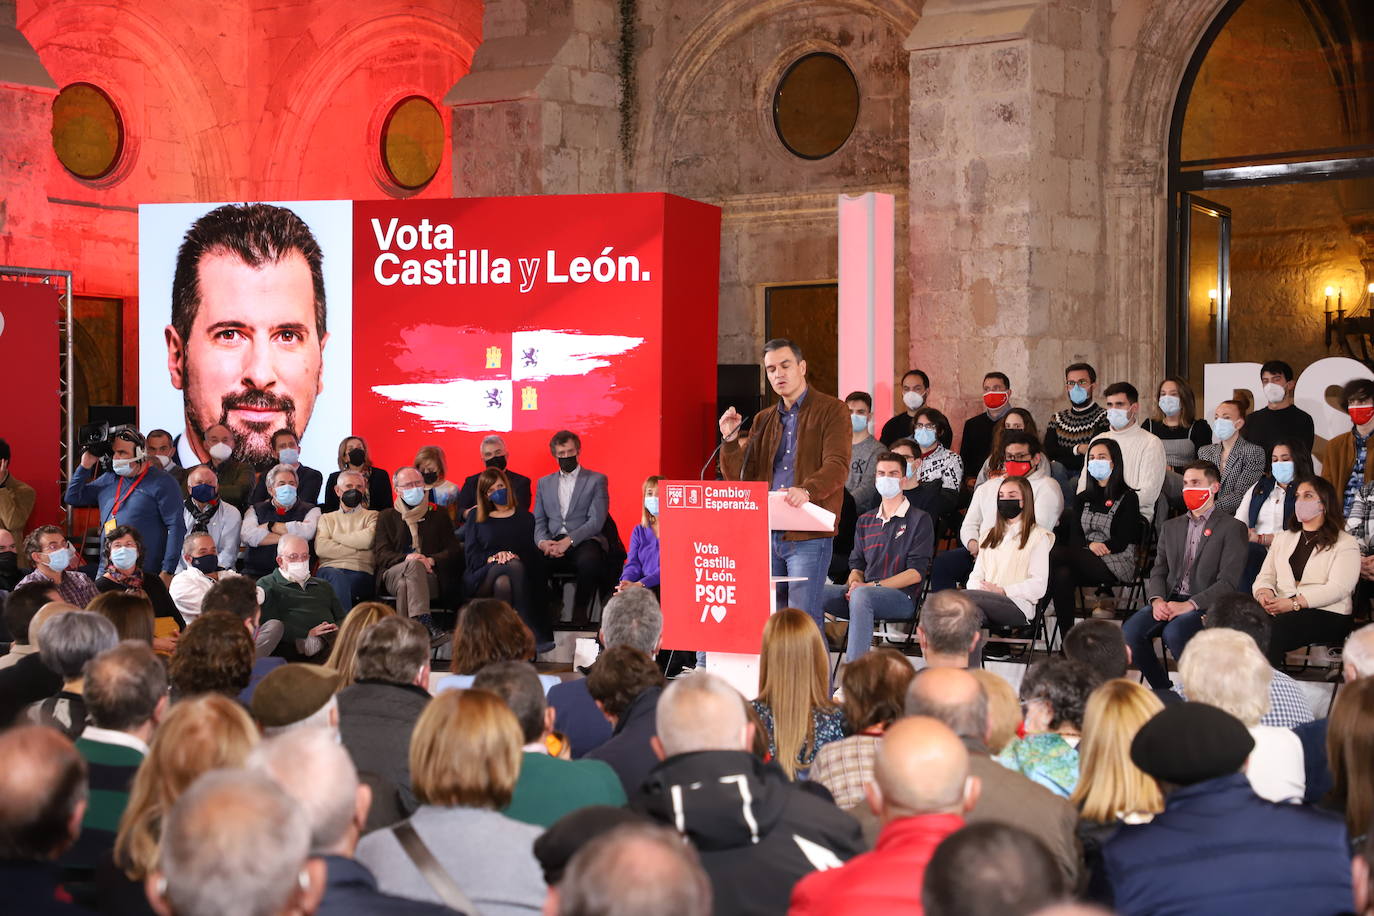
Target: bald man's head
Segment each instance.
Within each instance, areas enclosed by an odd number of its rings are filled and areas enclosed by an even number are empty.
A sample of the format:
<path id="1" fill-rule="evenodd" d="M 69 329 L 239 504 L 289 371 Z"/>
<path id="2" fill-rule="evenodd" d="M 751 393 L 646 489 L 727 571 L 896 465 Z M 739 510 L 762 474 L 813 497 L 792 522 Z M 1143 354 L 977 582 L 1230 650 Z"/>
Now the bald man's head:
<path id="1" fill-rule="evenodd" d="M 876 792 L 869 796 L 875 814 L 887 820 L 920 814 L 962 813 L 972 807 L 977 795 L 977 779 L 970 780 L 968 753 L 959 737 L 947 726 L 935 719 L 923 716 L 913 716 L 898 721 L 886 730 L 877 750 L 875 761 Z"/>
<path id="2" fill-rule="evenodd" d="M 937 668 L 920 670 L 908 689 L 905 710 L 908 716 L 927 716 L 938 720 L 950 728 L 961 739 L 986 740 L 989 720 L 987 695 L 982 686 L 967 670 L 952 668 Z"/>
<path id="3" fill-rule="evenodd" d="M 57 730 L 39 726 L 19 726 L 0 734 L 0 859 L 28 861 L 47 861 L 57 858 L 78 836 L 87 796 L 86 766 L 71 741 Z"/>
<path id="4" fill-rule="evenodd" d="M 696 751 L 719 750 L 740 751 L 749 749 L 752 735 L 751 728 L 741 695 L 724 680 L 709 674 L 695 674 L 690 677 L 674 680 L 663 692 L 658 701 L 656 712 L 657 739 L 665 758 Z"/>

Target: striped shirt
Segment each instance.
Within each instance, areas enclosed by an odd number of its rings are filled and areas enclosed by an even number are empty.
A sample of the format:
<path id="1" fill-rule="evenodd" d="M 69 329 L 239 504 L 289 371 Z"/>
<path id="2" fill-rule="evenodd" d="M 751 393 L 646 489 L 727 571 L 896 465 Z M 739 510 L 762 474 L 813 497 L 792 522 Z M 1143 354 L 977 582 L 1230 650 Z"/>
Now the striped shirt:
<path id="1" fill-rule="evenodd" d="M 882 517 L 882 506 L 861 516 L 857 521 L 854 544 L 849 561 L 850 569 L 863 572 L 867 581 L 873 582 L 888 578 L 906 570 L 916 570 L 923 576 L 927 574 L 934 547 L 933 521 L 926 512 L 912 507 L 904 498 L 899 508 L 891 517 Z M 919 582 L 902 589 L 914 600 L 918 598 L 921 586 Z"/>

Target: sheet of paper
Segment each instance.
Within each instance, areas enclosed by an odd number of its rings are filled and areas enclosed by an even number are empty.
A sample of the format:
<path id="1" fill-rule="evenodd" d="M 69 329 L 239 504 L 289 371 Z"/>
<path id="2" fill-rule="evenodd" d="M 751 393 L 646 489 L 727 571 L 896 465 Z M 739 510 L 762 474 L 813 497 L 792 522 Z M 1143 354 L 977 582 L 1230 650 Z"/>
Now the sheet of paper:
<path id="1" fill-rule="evenodd" d="M 835 521 L 835 514 L 813 503 L 808 502 L 799 507 L 789 506 L 785 501 L 785 491 L 769 491 L 769 525 L 771 530 L 830 532 L 834 531 Z"/>

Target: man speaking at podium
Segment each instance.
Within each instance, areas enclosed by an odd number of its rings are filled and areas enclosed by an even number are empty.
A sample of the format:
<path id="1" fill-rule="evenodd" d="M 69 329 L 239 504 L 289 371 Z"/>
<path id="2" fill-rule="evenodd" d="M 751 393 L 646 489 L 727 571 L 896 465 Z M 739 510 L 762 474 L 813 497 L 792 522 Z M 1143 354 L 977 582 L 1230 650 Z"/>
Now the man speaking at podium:
<path id="1" fill-rule="evenodd" d="M 785 491 L 785 501 L 795 508 L 811 502 L 833 513 L 838 523 L 845 483 L 849 472 L 852 427 L 847 406 L 838 399 L 810 388 L 806 380 L 806 363 L 800 348 L 788 339 L 772 339 L 763 348 L 763 364 L 769 383 L 782 402 L 758 413 L 746 444 L 741 446 L 737 437 L 743 419 L 733 406 L 719 418 L 722 439 L 720 467 L 724 479 L 768 481 L 772 490 Z M 795 607 L 808 612 L 820 627 L 823 621 L 822 593 L 831 559 L 835 531 L 771 531 L 771 574 L 775 576 L 804 577 L 806 581 L 780 584 L 778 607 Z"/>

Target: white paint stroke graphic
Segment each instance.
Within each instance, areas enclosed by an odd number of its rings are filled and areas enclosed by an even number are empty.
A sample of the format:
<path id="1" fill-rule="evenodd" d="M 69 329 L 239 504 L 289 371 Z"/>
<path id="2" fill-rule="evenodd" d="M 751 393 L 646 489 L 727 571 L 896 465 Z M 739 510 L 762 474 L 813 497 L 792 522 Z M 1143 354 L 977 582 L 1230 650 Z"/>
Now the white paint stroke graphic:
<path id="1" fill-rule="evenodd" d="M 513 427 L 513 385 L 511 381 L 495 380 L 452 379 L 441 382 L 421 382 L 374 386 L 373 392 L 400 404 L 402 410 L 415 415 L 441 428 L 473 432 L 510 432 Z"/>
<path id="2" fill-rule="evenodd" d="M 536 331 L 515 332 L 512 336 L 512 378 L 516 381 L 540 381 L 556 376 L 580 376 L 610 365 L 609 357 L 621 355 L 636 348 L 644 342 L 644 338 L 612 335 L 587 335 L 564 331 L 540 330 Z"/>

